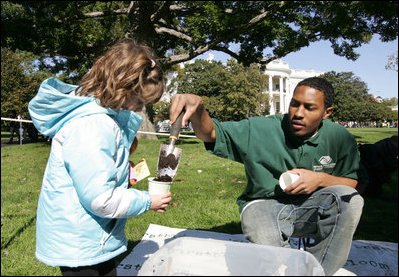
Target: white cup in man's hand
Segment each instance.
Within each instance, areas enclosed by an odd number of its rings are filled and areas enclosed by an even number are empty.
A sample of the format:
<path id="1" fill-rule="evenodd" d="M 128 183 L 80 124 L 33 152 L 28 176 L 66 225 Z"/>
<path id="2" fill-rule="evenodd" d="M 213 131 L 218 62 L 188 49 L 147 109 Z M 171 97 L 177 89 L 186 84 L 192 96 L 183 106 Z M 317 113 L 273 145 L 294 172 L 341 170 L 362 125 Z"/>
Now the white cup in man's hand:
<path id="1" fill-rule="evenodd" d="M 279 179 L 279 183 L 282 190 L 283 190 L 289 186 L 297 180 L 298 180 L 299 176 L 298 174 L 288 172 L 284 172 L 280 177 Z"/>

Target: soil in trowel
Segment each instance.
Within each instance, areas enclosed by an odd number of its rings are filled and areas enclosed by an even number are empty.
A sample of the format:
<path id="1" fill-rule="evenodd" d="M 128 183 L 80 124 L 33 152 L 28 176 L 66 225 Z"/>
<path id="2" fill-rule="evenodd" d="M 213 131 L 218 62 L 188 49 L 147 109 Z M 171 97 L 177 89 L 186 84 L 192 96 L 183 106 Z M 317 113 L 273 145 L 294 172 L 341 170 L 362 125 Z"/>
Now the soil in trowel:
<path id="1" fill-rule="evenodd" d="M 173 153 L 170 154 L 166 156 L 166 151 L 161 151 L 159 159 L 158 168 L 158 172 L 160 172 L 160 168 L 161 169 L 169 167 L 173 170 L 177 167 L 179 161 Z M 162 176 L 158 176 L 154 179 L 155 181 L 166 182 L 170 182 L 172 181 L 172 177 L 168 175 L 164 175 Z"/>
<path id="2" fill-rule="evenodd" d="M 170 154 L 166 156 L 166 151 L 161 151 L 159 159 L 158 168 L 158 170 L 169 167 L 174 170 L 177 166 L 179 161 L 173 153 Z"/>

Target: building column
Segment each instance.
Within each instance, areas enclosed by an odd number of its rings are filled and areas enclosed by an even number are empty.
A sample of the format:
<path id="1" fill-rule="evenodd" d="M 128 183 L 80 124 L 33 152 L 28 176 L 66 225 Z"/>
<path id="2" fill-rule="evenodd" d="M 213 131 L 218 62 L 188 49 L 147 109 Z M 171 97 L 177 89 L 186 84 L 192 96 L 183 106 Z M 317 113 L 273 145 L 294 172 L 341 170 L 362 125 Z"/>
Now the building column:
<path id="1" fill-rule="evenodd" d="M 286 78 L 286 100 L 285 98 L 286 102 L 285 101 L 286 105 L 286 112 L 288 112 L 290 101 L 291 100 L 290 85 L 289 78 Z"/>
<path id="2" fill-rule="evenodd" d="M 275 114 L 275 109 L 273 99 L 273 76 L 271 75 L 269 75 L 269 95 L 270 101 L 269 99 L 270 107 L 270 113 L 271 115 Z"/>
<path id="3" fill-rule="evenodd" d="M 280 76 L 279 79 L 279 84 L 280 88 L 279 89 L 280 105 L 280 112 L 281 114 L 285 113 L 284 97 L 283 84 L 283 77 Z"/>

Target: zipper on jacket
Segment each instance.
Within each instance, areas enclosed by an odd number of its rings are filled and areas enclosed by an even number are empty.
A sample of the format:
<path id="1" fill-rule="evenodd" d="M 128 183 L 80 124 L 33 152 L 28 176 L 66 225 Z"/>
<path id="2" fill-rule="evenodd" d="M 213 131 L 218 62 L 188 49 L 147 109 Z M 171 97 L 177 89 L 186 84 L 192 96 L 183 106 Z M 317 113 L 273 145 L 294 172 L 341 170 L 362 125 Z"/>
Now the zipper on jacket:
<path id="1" fill-rule="evenodd" d="M 101 239 L 100 243 L 101 250 L 103 250 L 105 242 L 110 238 L 113 232 L 117 225 L 117 219 L 112 219 L 116 222 L 115 223 L 113 227 L 109 233 L 108 233 L 106 237 L 103 236 L 102 241 Z"/>

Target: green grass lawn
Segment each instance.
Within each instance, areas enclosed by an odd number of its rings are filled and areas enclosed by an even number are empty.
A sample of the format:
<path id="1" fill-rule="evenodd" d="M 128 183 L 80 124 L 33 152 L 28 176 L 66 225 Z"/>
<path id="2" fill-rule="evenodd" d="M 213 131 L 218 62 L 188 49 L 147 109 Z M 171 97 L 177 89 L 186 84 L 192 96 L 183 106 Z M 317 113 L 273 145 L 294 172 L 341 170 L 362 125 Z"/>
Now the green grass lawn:
<path id="1" fill-rule="evenodd" d="M 119 257 L 119 261 L 123 259 L 141 239 L 150 223 L 168 226 L 175 228 L 182 228 L 214 231 L 234 234 L 241 233 L 239 212 L 235 201 L 245 187 L 246 179 L 244 168 L 241 164 L 217 157 L 207 153 L 199 139 L 182 138 L 177 146 L 184 149 L 175 181 L 172 185 L 173 200 L 166 213 L 160 214 L 150 211 L 138 217 L 129 219 L 125 229 L 128 240 L 128 251 Z M 34 143 L 1 148 L 1 275 L 19 275 L 23 276 L 34 275 L 61 275 L 59 269 L 47 266 L 36 259 L 34 254 L 35 248 L 35 218 L 37 202 L 40 190 L 42 178 L 50 150 L 50 144 L 46 142 Z M 360 223 L 354 237 L 355 240 L 370 240 L 398 242 L 397 213 L 397 183 L 398 179 L 396 170 L 391 184 L 384 184 L 382 196 L 377 199 L 365 197 L 365 205 Z M 135 163 L 142 158 L 146 158 L 151 174 L 155 176 L 160 143 L 167 143 L 167 137 L 160 137 L 160 140 L 140 140 L 137 150 L 131 158 Z M 386 138 L 398 133 L 397 129 L 378 128 L 374 129 L 348 129 L 355 137 L 358 142 L 365 143 L 373 143 L 381 139 Z M 137 183 L 136 189 L 147 190 L 146 179 Z M 2 134 L 3 139 L 8 137 Z"/>

